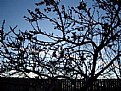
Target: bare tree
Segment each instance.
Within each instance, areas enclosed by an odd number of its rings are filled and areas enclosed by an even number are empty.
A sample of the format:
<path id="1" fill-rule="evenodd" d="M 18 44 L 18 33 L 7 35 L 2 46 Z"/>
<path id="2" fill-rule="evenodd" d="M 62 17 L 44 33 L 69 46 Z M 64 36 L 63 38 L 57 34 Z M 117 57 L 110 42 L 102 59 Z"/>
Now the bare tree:
<path id="1" fill-rule="evenodd" d="M 15 71 L 15 73 L 21 73 L 26 76 L 30 76 L 27 74 L 31 72 L 37 75 L 41 78 L 55 78 L 78 79 L 88 79 L 86 86 L 90 85 L 94 81 L 98 78 L 114 78 L 114 77 L 119 79 L 121 76 L 121 64 L 120 62 L 121 50 L 120 46 L 121 42 L 121 9 L 120 0 L 89 0 L 92 2 L 90 5 L 88 0 L 83 1 L 79 2 L 79 5 L 75 6 L 68 6 L 61 5 L 60 0 L 46 0 L 36 3 L 36 5 L 41 8 L 36 8 L 35 11 L 28 10 L 29 16 L 24 16 L 25 20 L 29 22 L 33 29 L 24 31 L 16 30 L 16 26 L 12 28 L 10 26 L 10 31 L 6 33 L 4 30 L 5 21 L 4 21 L 0 32 L 1 36 L 0 46 L 1 44 L 0 53 L 1 61 L 0 68 L 0 72 L 3 76 L 6 71 L 8 72 L 13 70 L 14 72 L 10 72 L 10 75 L 13 75 Z M 40 24 L 48 22 L 47 26 L 52 28 L 48 30 L 43 28 Z"/>

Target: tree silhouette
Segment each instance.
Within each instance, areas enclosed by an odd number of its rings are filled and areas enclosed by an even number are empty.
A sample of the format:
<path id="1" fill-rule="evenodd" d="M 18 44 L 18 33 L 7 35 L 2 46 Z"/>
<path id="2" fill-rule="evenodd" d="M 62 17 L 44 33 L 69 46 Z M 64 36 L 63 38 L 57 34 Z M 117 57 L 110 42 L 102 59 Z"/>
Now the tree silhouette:
<path id="1" fill-rule="evenodd" d="M 35 11 L 28 10 L 29 16 L 24 16 L 25 20 L 29 22 L 33 29 L 24 31 L 16 30 L 17 26 L 11 27 L 9 32 L 4 32 L 4 28 L 5 20 L 3 23 L 0 33 L 1 38 L 0 43 L 1 46 L 0 51 L 1 62 L 0 67 L 0 72 L 2 77 L 6 71 L 11 75 L 15 74 L 9 71 L 15 71 L 15 73 L 21 73 L 26 75 L 24 76 L 30 76 L 27 74 L 31 72 L 39 76 L 39 78 L 53 78 L 58 79 L 56 78 L 75 79 L 87 79 L 86 87 L 98 78 L 121 78 L 121 66 L 120 62 L 121 50 L 120 46 L 121 40 L 121 0 L 91 0 L 92 4 L 88 5 L 89 1 L 81 1 L 78 6 L 67 7 L 60 4 L 61 0 L 44 0 L 35 4 L 39 7 L 44 6 L 43 11 L 36 7 Z M 47 30 L 47 31 L 43 29 L 40 23 L 46 21 L 49 23 L 48 26 L 52 26 L 52 29 Z M 40 39 L 43 37 L 47 39 L 44 40 Z"/>

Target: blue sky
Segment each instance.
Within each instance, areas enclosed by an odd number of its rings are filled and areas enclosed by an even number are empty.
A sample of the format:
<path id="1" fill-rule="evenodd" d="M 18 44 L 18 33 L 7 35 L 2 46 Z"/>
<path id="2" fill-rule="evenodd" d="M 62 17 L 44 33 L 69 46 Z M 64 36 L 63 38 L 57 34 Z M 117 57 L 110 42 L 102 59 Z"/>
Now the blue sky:
<path id="1" fill-rule="evenodd" d="M 18 25 L 18 28 L 22 29 L 26 29 L 30 27 L 31 26 L 27 26 L 30 25 L 24 20 L 23 16 L 28 14 L 27 9 L 29 9 L 33 10 L 35 8 L 35 4 L 34 3 L 38 1 L 36 0 L 0 0 L 0 26 L 1 24 L 4 19 L 6 20 L 6 24 L 5 24 L 7 28 L 10 26 L 15 27 L 13 26 Z"/>
<path id="2" fill-rule="evenodd" d="M 16 25 L 18 26 L 16 30 L 16 31 L 20 29 L 21 30 L 23 31 L 28 30 L 32 30 L 32 28 L 30 24 L 22 17 L 25 16 L 29 16 L 29 14 L 27 10 L 28 9 L 32 10 L 33 12 L 37 6 L 36 7 L 35 3 L 43 0 L 0 0 L 0 28 L 2 23 L 2 22 L 5 18 L 6 21 L 5 26 L 5 30 L 3 31 L 9 31 L 9 27 L 12 26 L 10 27 L 15 27 Z M 49 22 L 48 21 L 44 22 L 40 21 L 39 23 L 42 30 L 47 32 L 52 33 L 52 32 L 57 34 L 57 35 L 61 33 L 56 33 L 58 32 L 54 30 L 53 32 L 52 28 L 53 28 Z M 61 4 L 63 4 L 72 7 L 70 6 L 75 6 L 75 7 L 79 5 L 79 2 L 82 0 L 60 0 L 62 1 Z M 42 36 L 41 38 L 45 40 L 46 39 Z M 90 4 L 90 0 L 89 1 L 87 0 Z M 41 7 L 40 8 L 41 10 Z"/>
<path id="3" fill-rule="evenodd" d="M 34 10 L 36 7 L 34 3 L 42 0 L 0 0 L 0 25 L 1 25 L 3 20 L 5 19 L 6 21 L 5 28 L 6 26 L 6 32 L 9 28 L 9 26 L 15 27 L 14 26 L 18 25 L 18 29 L 24 30 L 29 29 L 31 29 L 31 27 L 28 22 L 24 20 L 23 16 L 26 15 L 28 15 L 27 9 Z M 77 2 L 82 1 L 80 0 L 62 0 L 64 4 L 70 5 L 77 4 Z"/>

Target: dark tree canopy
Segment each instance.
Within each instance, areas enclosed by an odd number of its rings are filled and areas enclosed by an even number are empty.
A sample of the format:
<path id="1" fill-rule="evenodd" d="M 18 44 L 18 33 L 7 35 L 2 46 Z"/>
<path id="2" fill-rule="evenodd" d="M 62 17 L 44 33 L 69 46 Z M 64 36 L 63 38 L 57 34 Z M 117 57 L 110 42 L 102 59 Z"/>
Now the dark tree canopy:
<path id="1" fill-rule="evenodd" d="M 0 32 L 0 75 L 5 77 L 8 72 L 10 77 L 15 74 L 24 75 L 24 77 L 29 77 L 29 73 L 35 74 L 40 78 L 54 78 L 77 79 L 81 79 L 85 78 L 90 80 L 100 78 L 121 78 L 121 62 L 120 64 L 121 50 L 120 46 L 121 42 L 121 0 L 89 0 L 92 2 L 90 5 L 88 0 L 83 0 L 79 2 L 77 6 L 66 6 L 62 4 L 60 0 L 45 0 L 36 3 L 37 7 L 34 11 L 28 10 L 29 16 L 24 16 L 25 20 L 32 26 L 32 30 L 17 30 L 16 27 L 10 27 L 10 32 L 5 32 L 4 28 L 5 26 L 5 22 L 4 20 Z M 48 22 L 47 26 L 49 30 L 45 30 L 41 24 L 45 24 Z"/>

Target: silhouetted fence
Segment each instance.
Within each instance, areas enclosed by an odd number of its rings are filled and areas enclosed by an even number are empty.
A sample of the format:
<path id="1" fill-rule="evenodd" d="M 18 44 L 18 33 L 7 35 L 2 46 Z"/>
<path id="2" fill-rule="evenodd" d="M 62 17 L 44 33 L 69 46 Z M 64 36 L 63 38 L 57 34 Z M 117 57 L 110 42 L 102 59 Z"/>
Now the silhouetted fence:
<path id="1" fill-rule="evenodd" d="M 78 80 L 70 79 L 72 80 L 62 79 L 51 80 L 49 79 L 31 79 L 15 78 L 0 78 L 0 91 L 83 91 L 81 90 L 84 85 L 85 85 L 86 81 L 87 80 L 81 79 L 76 79 Z M 119 79 L 99 79 L 93 83 L 92 87 L 88 87 L 87 91 L 121 91 L 121 80 Z"/>

